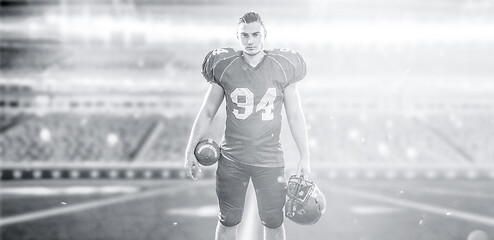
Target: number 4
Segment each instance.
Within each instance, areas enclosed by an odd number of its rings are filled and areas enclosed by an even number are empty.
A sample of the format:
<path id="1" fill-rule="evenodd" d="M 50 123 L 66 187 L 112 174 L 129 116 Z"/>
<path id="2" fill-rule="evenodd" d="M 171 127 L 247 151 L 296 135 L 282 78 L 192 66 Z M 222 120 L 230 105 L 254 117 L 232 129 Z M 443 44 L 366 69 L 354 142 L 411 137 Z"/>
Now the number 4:
<path id="1" fill-rule="evenodd" d="M 215 49 L 212 53 L 212 55 L 217 55 L 223 53 L 228 53 L 228 50 L 227 49 L 219 48 L 220 49 Z"/>
<path id="2" fill-rule="evenodd" d="M 247 88 L 236 88 L 230 95 L 233 102 L 239 107 L 244 109 L 243 113 L 240 113 L 238 109 L 233 110 L 234 115 L 239 119 L 245 119 L 252 114 L 254 105 L 254 94 Z M 263 110 L 265 111 L 261 114 L 263 122 L 264 121 L 272 120 L 274 117 L 273 111 L 274 107 L 274 101 L 276 97 L 276 88 L 268 88 L 268 89 L 256 107 L 256 112 Z M 240 97 L 244 98 L 246 101 L 239 102 Z"/>
<path id="3" fill-rule="evenodd" d="M 256 111 L 257 112 L 261 110 L 265 110 L 262 114 L 262 120 L 272 120 L 274 117 L 273 111 L 274 107 L 274 101 L 276 97 L 276 89 L 274 88 L 269 88 L 257 106 Z"/>

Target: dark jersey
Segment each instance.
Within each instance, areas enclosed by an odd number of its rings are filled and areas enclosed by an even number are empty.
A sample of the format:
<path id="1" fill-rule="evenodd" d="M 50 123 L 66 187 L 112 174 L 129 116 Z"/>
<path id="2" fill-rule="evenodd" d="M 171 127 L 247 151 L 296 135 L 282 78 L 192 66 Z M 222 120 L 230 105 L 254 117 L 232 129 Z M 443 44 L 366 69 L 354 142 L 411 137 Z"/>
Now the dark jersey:
<path id="1" fill-rule="evenodd" d="M 266 50 L 266 55 L 256 67 L 249 65 L 243 57 L 243 52 L 228 48 L 223 48 L 210 51 L 204 60 L 202 72 L 207 81 L 221 86 L 224 90 L 226 102 L 226 111 L 227 115 L 225 131 L 222 144 L 223 154 L 227 159 L 237 162 L 256 166 L 269 167 L 277 167 L 284 166 L 284 161 L 280 138 L 284 92 L 285 87 L 302 79 L 306 73 L 306 65 L 300 54 L 287 49 Z"/>

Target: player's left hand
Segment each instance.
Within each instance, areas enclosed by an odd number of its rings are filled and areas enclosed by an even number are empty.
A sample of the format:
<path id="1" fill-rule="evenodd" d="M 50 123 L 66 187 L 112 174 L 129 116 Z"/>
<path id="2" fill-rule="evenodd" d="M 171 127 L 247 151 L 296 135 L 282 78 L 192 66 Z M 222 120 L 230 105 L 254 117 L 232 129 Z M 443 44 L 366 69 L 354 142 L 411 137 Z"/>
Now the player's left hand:
<path id="1" fill-rule="evenodd" d="M 304 176 L 305 179 L 309 178 L 311 173 L 311 171 L 309 161 L 308 159 L 300 159 L 297 165 L 297 176 Z"/>

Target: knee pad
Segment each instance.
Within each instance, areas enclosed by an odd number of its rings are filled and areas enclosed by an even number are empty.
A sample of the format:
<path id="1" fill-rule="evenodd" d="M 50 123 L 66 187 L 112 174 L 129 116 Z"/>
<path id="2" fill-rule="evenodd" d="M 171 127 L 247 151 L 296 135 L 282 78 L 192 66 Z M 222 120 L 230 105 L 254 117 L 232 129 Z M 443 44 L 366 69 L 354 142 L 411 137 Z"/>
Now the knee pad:
<path id="1" fill-rule="evenodd" d="M 268 228 L 275 229 L 280 227 L 283 223 L 284 217 L 283 213 L 281 209 L 278 210 L 268 211 L 261 213 L 261 220 L 263 225 Z"/>
<path id="2" fill-rule="evenodd" d="M 227 227 L 232 227 L 237 225 L 241 222 L 242 218 L 242 213 L 243 213 L 242 209 L 231 209 L 225 212 L 220 212 L 219 215 L 219 220 L 221 223 L 223 225 Z"/>

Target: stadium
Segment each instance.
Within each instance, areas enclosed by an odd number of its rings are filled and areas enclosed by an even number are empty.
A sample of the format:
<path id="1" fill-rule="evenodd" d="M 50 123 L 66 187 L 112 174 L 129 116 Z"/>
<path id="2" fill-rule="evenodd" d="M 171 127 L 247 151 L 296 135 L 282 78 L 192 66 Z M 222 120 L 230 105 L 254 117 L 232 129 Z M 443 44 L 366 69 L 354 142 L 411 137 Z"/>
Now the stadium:
<path id="1" fill-rule="evenodd" d="M 309 135 L 312 178 L 326 195 L 328 203 L 325 215 L 313 227 L 301 226 L 285 219 L 287 239 L 396 240 L 479 240 L 494 239 L 494 123 L 494 32 L 494 2 L 490 0 L 371 0 L 248 1 L 204 0 L 0 0 L 0 239 L 213 239 L 218 213 L 214 182 L 216 165 L 204 168 L 198 181 L 187 179 L 184 170 L 184 152 L 193 123 L 208 86 L 201 73 L 201 64 L 206 54 L 217 47 L 236 47 L 235 28 L 239 16 L 248 11 L 258 11 L 267 25 L 266 48 L 289 48 L 299 51 L 307 62 L 308 74 L 299 86 Z M 249 189 L 239 237 L 243 240 L 263 239 L 253 189 Z M 285 119 L 281 134 L 288 174 L 293 174 L 299 155 Z M 225 117 L 222 106 L 206 135 L 220 143 L 223 134 Z"/>

